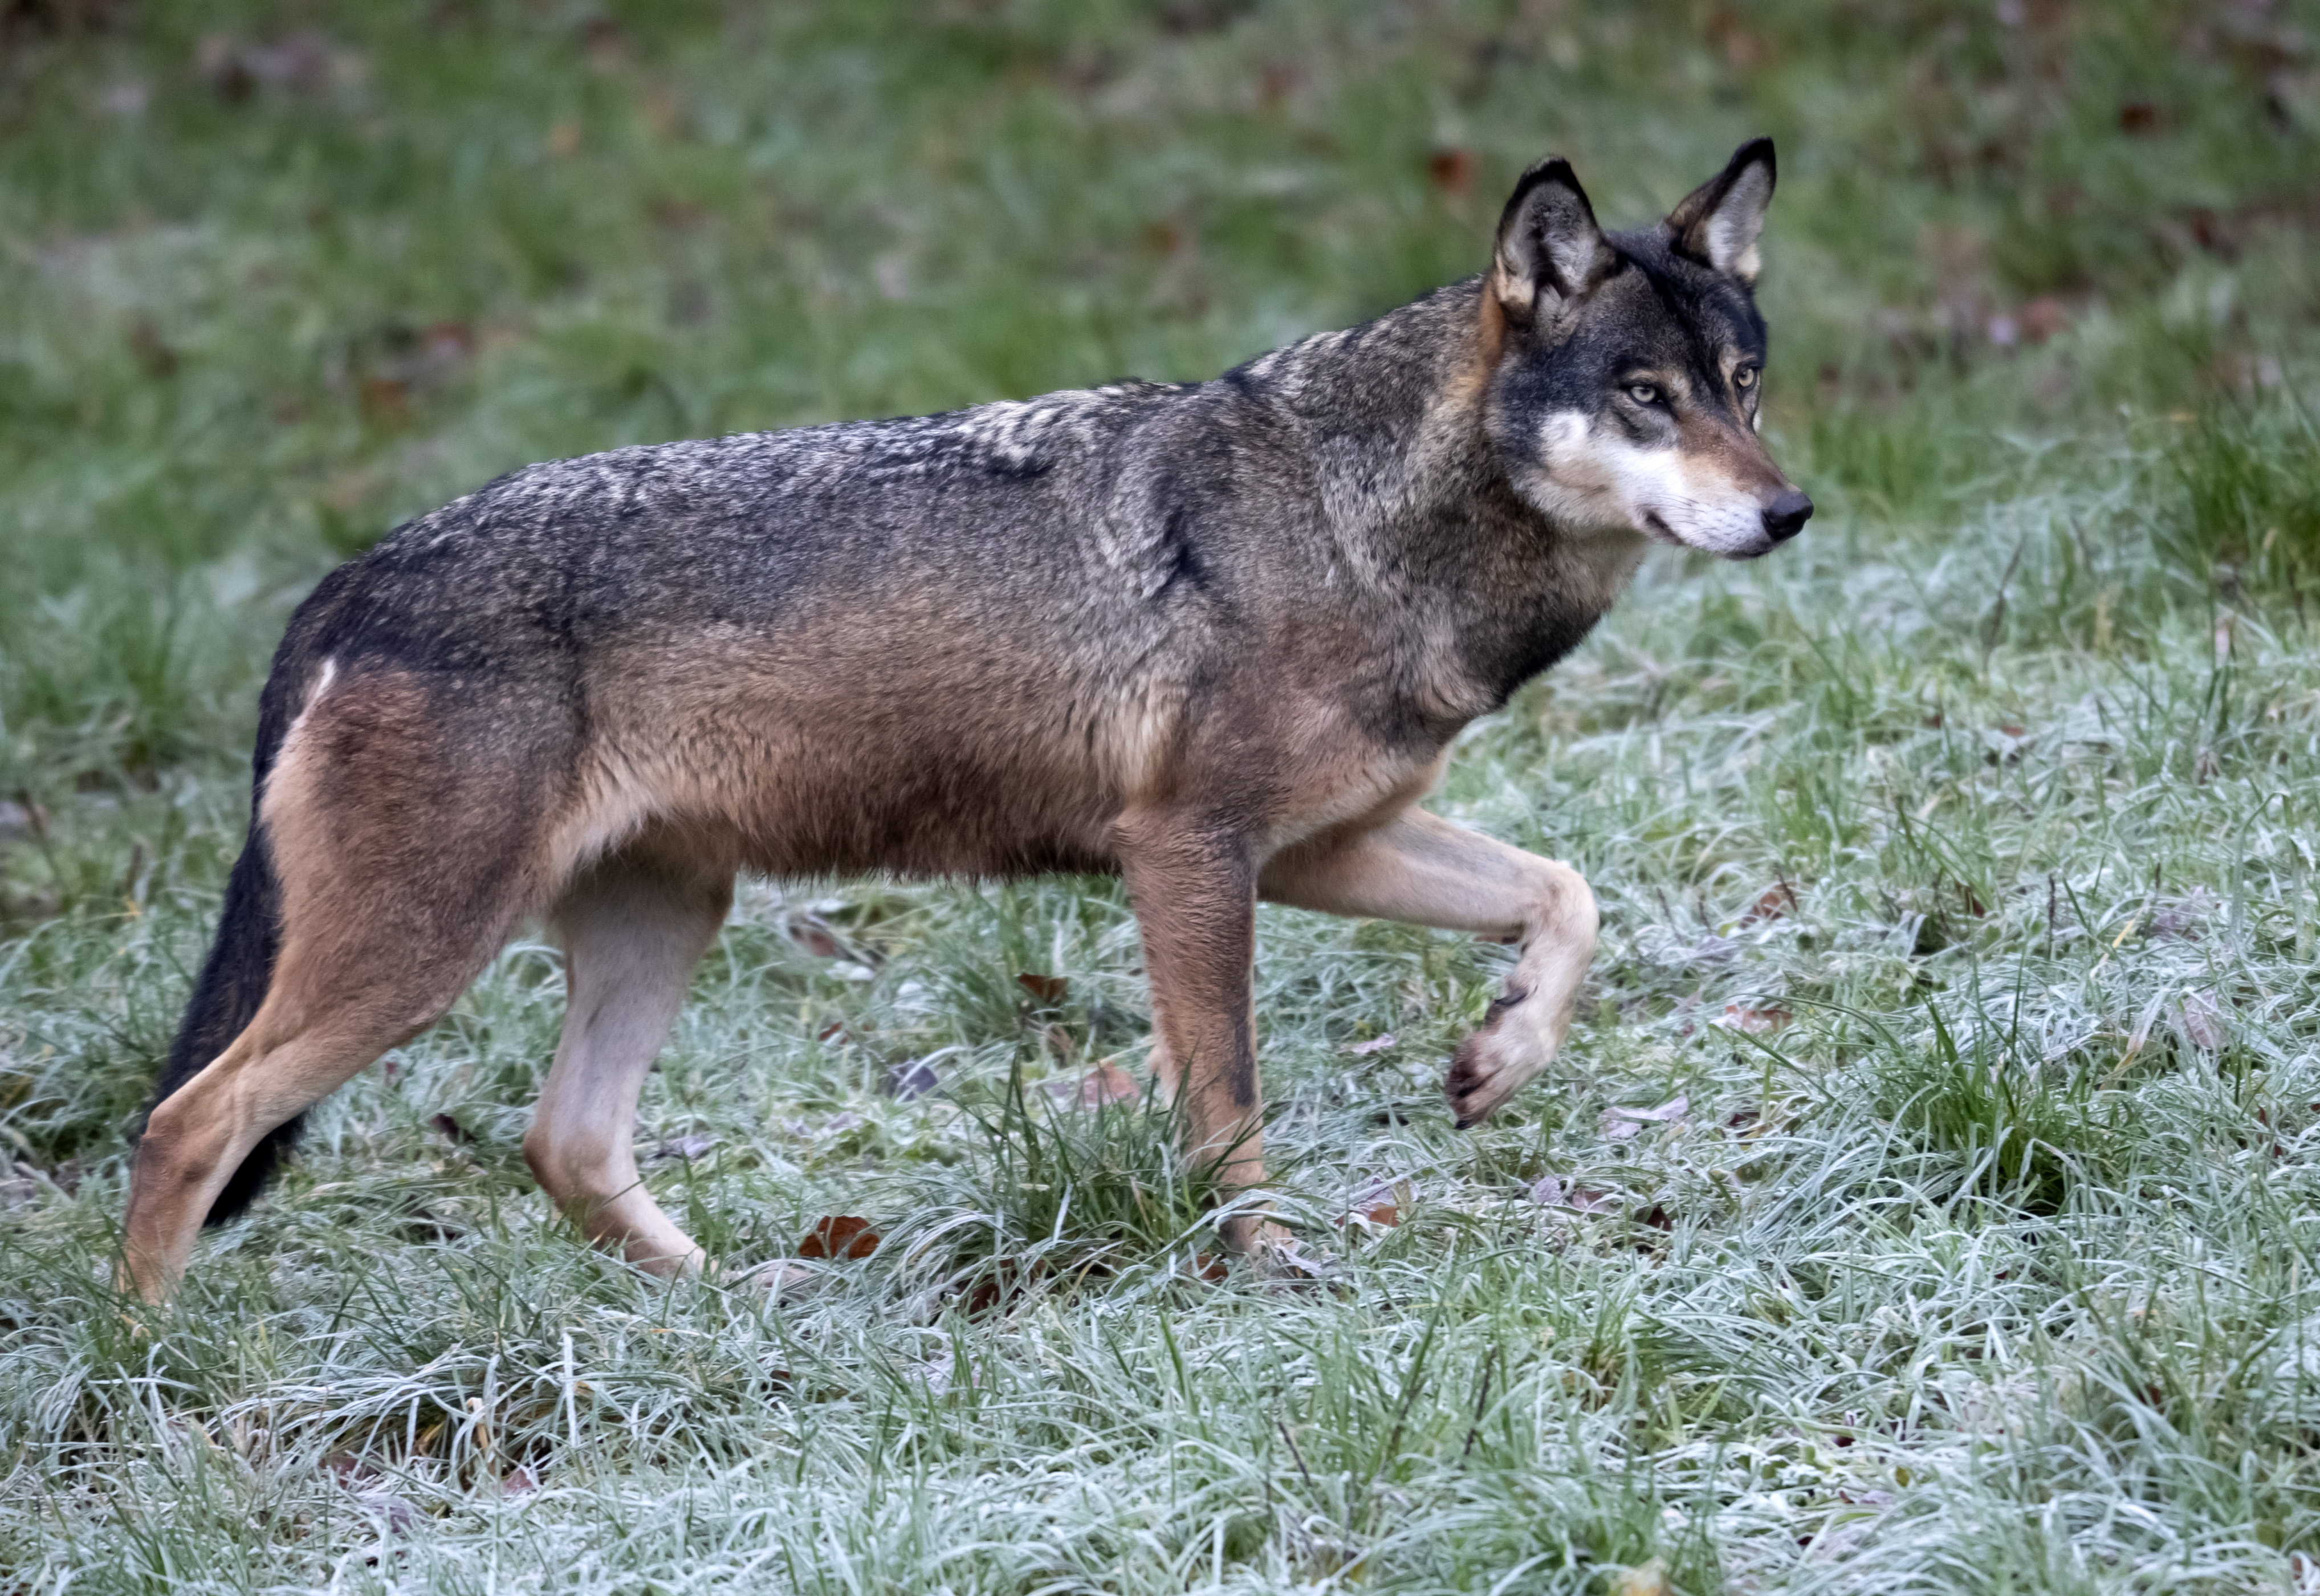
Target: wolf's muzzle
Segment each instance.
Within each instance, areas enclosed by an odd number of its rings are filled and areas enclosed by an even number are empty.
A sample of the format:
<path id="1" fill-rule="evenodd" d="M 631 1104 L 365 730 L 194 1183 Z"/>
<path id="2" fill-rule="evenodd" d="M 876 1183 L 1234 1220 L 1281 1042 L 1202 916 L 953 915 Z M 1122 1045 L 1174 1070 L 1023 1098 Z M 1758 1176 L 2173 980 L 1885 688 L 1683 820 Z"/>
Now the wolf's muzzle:
<path id="1" fill-rule="evenodd" d="M 1775 543 L 1783 542 L 1798 534 L 1813 513 L 1814 506 L 1809 497 L 1800 491 L 1791 488 L 1779 494 L 1763 512 L 1763 523 L 1766 533 Z"/>

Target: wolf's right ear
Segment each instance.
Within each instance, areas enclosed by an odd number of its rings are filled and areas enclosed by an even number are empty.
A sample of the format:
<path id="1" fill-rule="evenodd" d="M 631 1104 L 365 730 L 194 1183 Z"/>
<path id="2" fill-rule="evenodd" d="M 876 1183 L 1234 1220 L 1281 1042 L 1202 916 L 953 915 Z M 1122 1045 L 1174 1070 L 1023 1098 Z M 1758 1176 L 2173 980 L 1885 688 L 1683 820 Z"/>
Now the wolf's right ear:
<path id="1" fill-rule="evenodd" d="M 1597 224 L 1591 205 L 1566 159 L 1552 156 L 1530 167 L 1518 180 L 1499 223 L 1490 287 L 1510 321 L 1527 322 L 1584 298 L 1614 268 L 1618 258 Z"/>
<path id="2" fill-rule="evenodd" d="M 1686 197 L 1664 221 L 1666 234 L 1677 251 L 1717 271 L 1730 274 L 1753 286 L 1760 266 L 1758 242 L 1777 177 L 1773 143 L 1770 138 L 1758 137 L 1739 147 L 1723 172 Z"/>

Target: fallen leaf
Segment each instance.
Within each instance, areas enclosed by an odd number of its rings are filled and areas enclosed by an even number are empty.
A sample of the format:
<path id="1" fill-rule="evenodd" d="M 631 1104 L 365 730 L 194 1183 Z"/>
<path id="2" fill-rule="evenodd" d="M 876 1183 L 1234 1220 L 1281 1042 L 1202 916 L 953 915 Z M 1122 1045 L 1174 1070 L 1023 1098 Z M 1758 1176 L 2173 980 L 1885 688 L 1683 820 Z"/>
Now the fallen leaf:
<path id="1" fill-rule="evenodd" d="M 503 1494 L 509 1497 L 519 1497 L 530 1494 L 539 1489 L 539 1482 L 532 1469 L 528 1465 L 520 1465 L 503 1476 L 502 1483 Z"/>
<path id="2" fill-rule="evenodd" d="M 448 1113 L 438 1113 L 428 1122 L 432 1129 L 454 1143 L 463 1145 L 474 1143 L 476 1137 Z"/>
<path id="3" fill-rule="evenodd" d="M 1212 1283 L 1220 1283 L 1228 1277 L 1229 1271 L 1227 1263 L 1219 1256 L 1208 1253 L 1195 1253 L 1191 1259 L 1188 1272 L 1199 1279 Z"/>
<path id="4" fill-rule="evenodd" d="M 1768 923 L 1783 918 L 1798 907 L 1796 894 L 1786 881 L 1769 886 L 1740 918 L 1738 924 L 1744 928 Z"/>
<path id="5" fill-rule="evenodd" d="M 748 1278 L 748 1283 L 777 1298 L 787 1292 L 802 1288 L 816 1278 L 815 1274 L 796 1263 L 785 1260 L 777 1260 L 756 1269 Z"/>
<path id="6" fill-rule="evenodd" d="M 617 22 L 604 16 L 590 17 L 582 26 L 581 32 L 592 65 L 602 70 L 616 66 L 629 54 L 628 34 Z"/>
<path id="7" fill-rule="evenodd" d="M 175 349 L 163 340 L 154 323 L 148 318 L 140 317 L 132 323 L 128 333 L 128 342 L 132 356 L 147 376 L 158 380 L 173 376 L 178 369 L 179 358 Z"/>
<path id="8" fill-rule="evenodd" d="M 1063 1003 L 1068 995 L 1068 981 L 1064 977 L 1025 972 L 1018 975 L 1016 980 L 1035 1000 L 1043 1005 L 1052 1006 Z"/>
<path id="9" fill-rule="evenodd" d="M 1549 1174 L 1541 1177 L 1529 1190 L 1530 1201 L 1545 1207 L 1562 1208 L 1582 1213 L 1606 1212 L 1616 1205 L 1616 1199 L 1610 1194 L 1596 1189 L 1565 1183 L 1558 1176 Z"/>
<path id="10" fill-rule="evenodd" d="M 1139 1087 L 1127 1072 L 1107 1059 L 1080 1076 L 1044 1082 L 1042 1087 L 1058 1101 L 1080 1109 L 1094 1109 L 1110 1103 L 1137 1101 L 1142 1095 Z"/>
<path id="11" fill-rule="evenodd" d="M 379 1472 L 365 1456 L 348 1453 L 334 1453 L 323 1456 L 319 1466 L 337 1483 L 351 1489 L 360 1487 L 381 1478 Z"/>
<path id="12" fill-rule="evenodd" d="M 716 1142 L 707 1136 L 694 1133 L 664 1140 L 657 1150 L 655 1157 L 662 1161 L 675 1159 L 689 1162 L 704 1155 L 714 1148 Z"/>
<path id="13" fill-rule="evenodd" d="M 1140 233 L 1141 242 L 1153 253 L 1164 256 L 1174 256 L 1182 251 L 1190 240 L 1185 228 L 1175 220 L 1165 218 L 1146 224 Z"/>
<path id="14" fill-rule="evenodd" d="M 366 418 L 376 424 L 390 428 L 407 426 L 411 419 L 408 385 L 399 379 L 374 376 L 363 378 L 358 390 L 359 406 Z"/>
<path id="15" fill-rule="evenodd" d="M 1362 1041 L 1347 1044 L 1342 1051 L 1358 1056 L 1366 1056 L 1393 1047 L 1397 1039 L 1393 1033 L 1387 1033 Z"/>
<path id="16" fill-rule="evenodd" d="M 1428 156 L 1427 175 L 1437 188 L 1453 196 L 1463 196 L 1472 189 L 1478 165 L 1477 159 L 1473 150 L 1461 147 L 1437 149 Z"/>
<path id="17" fill-rule="evenodd" d="M 2184 1038 L 2196 1047 L 2207 1051 L 2220 1050 L 2228 1039 L 2228 1028 L 2212 991 L 2201 990 L 2186 993 L 2179 1009 L 2178 1023 Z"/>
<path id="18" fill-rule="evenodd" d="M 799 913 L 789 917 L 784 923 L 784 932 L 793 943 L 814 957 L 831 959 L 847 957 L 849 950 L 827 922 L 812 913 Z"/>
<path id="19" fill-rule="evenodd" d="M 1739 946 L 1730 939 L 1712 933 L 1702 937 L 1687 954 L 1681 957 L 1678 962 L 1716 965 L 1729 963 L 1737 956 Z"/>
<path id="20" fill-rule="evenodd" d="M 1735 1002 L 1726 1004 L 1716 1024 L 1753 1035 L 1771 1034 L 1792 1022 L 1793 1013 L 1780 1008 L 1756 1008 Z"/>
<path id="21" fill-rule="evenodd" d="M 1599 1134 L 1612 1139 L 1625 1139 L 1636 1135 L 1644 1124 L 1681 1121 L 1689 1110 L 1688 1094 L 1680 1093 L 1676 1098 L 1655 1108 L 1639 1109 L 1615 1105 L 1607 1109 L 1599 1125 Z"/>
<path id="22" fill-rule="evenodd" d="M 824 1216 L 809 1229 L 798 1246 L 798 1256 L 809 1259 L 860 1259 L 873 1255 L 883 1238 L 871 1229 L 869 1220 L 857 1215 Z"/>
<path id="23" fill-rule="evenodd" d="M 360 1499 L 366 1509 L 380 1518 L 386 1534 L 398 1537 L 408 1534 L 418 1519 L 418 1511 L 408 1501 L 390 1493 L 375 1492 L 363 1494 Z"/>
<path id="24" fill-rule="evenodd" d="M 2145 932 L 2153 940 L 2174 939 L 2196 940 L 2200 927 L 2221 907 L 2221 900 L 2203 886 L 2197 886 L 2189 893 L 2164 904 L 2152 915 Z"/>
<path id="25" fill-rule="evenodd" d="M 937 1090 L 940 1084 L 939 1076 L 934 1066 L 924 1059 L 908 1058 L 893 1063 L 881 1077 L 880 1089 L 884 1094 L 902 1102 L 914 1101 Z"/>
<path id="26" fill-rule="evenodd" d="M 2025 335 L 2033 344 L 2043 344 L 2067 330 L 2071 322 L 2070 312 L 2062 301 L 2052 296 L 2042 296 L 2029 301 L 2020 308 L 2019 315 Z"/>

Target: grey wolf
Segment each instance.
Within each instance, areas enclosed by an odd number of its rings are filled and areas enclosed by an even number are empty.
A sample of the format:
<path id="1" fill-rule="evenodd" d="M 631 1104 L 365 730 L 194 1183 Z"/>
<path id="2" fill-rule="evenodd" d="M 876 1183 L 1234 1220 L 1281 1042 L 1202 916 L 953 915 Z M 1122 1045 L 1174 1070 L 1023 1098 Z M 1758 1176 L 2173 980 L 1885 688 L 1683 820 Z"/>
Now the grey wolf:
<path id="1" fill-rule="evenodd" d="M 1490 1115 L 1556 1055 L 1597 939 L 1597 905 L 1579 872 L 1455 826 L 1420 809 L 1456 733 L 1580 643 L 1655 541 L 1749 558 L 1798 532 L 1812 507 L 1768 456 L 1756 431 L 1767 338 L 1752 294 L 1775 157 L 1759 139 L 1655 226 L 1607 234 L 1567 161 L 1531 167 L 1506 203 L 1488 269 L 1354 329 L 1310 337 L 1201 384 L 1127 383 L 935 415 L 634 448 L 519 470 L 403 527 L 322 582 L 292 619 L 260 701 L 250 834 L 133 1161 L 120 1283 L 151 1301 L 174 1291 L 202 1228 L 249 1203 L 311 1105 L 440 1016 L 526 917 L 544 917 L 566 949 L 569 1014 L 524 1147 L 539 1183 L 594 1240 L 662 1273 L 702 1259 L 641 1185 L 630 1145 L 639 1090 L 742 871 L 1003 877 L 1046 872 L 1118 873 L 1138 915 L 1152 994 L 1151 1065 L 1190 1141 L 1241 1186 L 1264 1177 L 1251 962 L 1258 900 L 1464 930 L 1521 946 L 1502 994 L 1453 1057 L 1445 1089 L 1462 1126 Z M 1281 1239 L 1271 1221 L 1238 1217 L 1227 1240 L 1246 1250 Z"/>

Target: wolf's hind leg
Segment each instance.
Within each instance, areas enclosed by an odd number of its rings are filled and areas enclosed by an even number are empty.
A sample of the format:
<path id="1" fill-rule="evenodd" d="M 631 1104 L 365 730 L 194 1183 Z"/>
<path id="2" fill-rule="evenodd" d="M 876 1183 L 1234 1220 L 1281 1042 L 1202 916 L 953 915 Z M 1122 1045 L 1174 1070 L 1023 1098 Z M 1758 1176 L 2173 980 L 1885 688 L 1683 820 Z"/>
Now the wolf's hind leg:
<path id="1" fill-rule="evenodd" d="M 524 1141 L 525 1155 L 542 1187 L 594 1242 L 619 1247 L 630 1263 L 668 1275 L 698 1267 L 702 1249 L 667 1218 L 643 1186 L 631 1145 L 641 1085 L 684 1000 L 691 971 L 719 931 L 731 902 L 731 873 L 693 869 L 631 851 L 595 866 L 569 888 L 550 916 L 566 951 L 567 1014 L 556 1058 Z"/>
<path id="2" fill-rule="evenodd" d="M 1394 919 L 1520 943 L 1521 957 L 1483 1026 L 1461 1043 L 1445 1080 L 1445 1090 L 1461 1129 L 1485 1119 L 1550 1062 L 1563 1043 L 1597 940 L 1599 911 L 1584 878 L 1568 866 L 1502 844 L 1413 807 L 1382 827 L 1340 839 L 1289 849 L 1268 863 L 1259 884 L 1266 900 L 1340 914 Z"/>
<path id="3" fill-rule="evenodd" d="M 412 946 L 399 925 L 309 911 L 305 931 L 291 934 L 264 1002 L 247 1028 L 213 1061 L 154 1109 L 135 1152 L 119 1283 L 154 1303 L 171 1294 L 184 1274 L 204 1218 L 235 1171 L 264 1137 L 348 1082 L 383 1052 L 417 1034 L 449 1007 L 497 945 L 494 934 Z"/>

